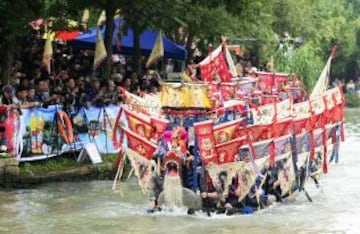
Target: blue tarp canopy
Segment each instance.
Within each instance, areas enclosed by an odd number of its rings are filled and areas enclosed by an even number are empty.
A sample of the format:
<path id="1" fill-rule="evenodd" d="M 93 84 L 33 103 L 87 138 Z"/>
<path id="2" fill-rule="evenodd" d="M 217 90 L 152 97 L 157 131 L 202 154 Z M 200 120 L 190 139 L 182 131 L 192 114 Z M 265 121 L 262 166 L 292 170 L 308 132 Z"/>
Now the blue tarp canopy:
<path id="1" fill-rule="evenodd" d="M 96 35 L 97 29 L 93 27 L 90 31 L 79 35 L 72 41 L 70 43 L 73 48 L 94 50 L 96 43 Z M 163 36 L 164 56 L 166 59 L 185 60 L 187 56 L 187 52 L 185 48 L 176 44 L 170 40 Z M 158 32 L 153 31 L 149 30 L 142 31 L 140 38 L 140 47 L 142 55 L 149 56 L 151 52 L 155 42 Z M 133 54 L 134 48 L 133 37 L 134 37 L 132 29 L 129 28 L 126 33 L 127 34 L 122 36 L 120 54 Z M 115 27 L 112 39 L 113 51 L 116 52 L 116 38 L 119 28 L 119 20 L 115 20 Z M 105 33 L 105 26 L 102 26 L 101 32 L 104 39 Z"/>

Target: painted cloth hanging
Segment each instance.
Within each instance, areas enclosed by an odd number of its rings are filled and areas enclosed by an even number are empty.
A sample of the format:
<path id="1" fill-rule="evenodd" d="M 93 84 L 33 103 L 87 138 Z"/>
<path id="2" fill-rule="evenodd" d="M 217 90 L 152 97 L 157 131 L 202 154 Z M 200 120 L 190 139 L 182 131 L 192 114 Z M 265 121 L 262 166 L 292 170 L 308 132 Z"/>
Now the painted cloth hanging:
<path id="1" fill-rule="evenodd" d="M 151 139 L 154 132 L 154 129 L 151 123 L 149 116 L 139 113 L 134 112 L 126 109 L 124 109 L 124 111 L 128 126 L 130 130 L 141 137 L 143 137 L 149 140 Z"/>
<path id="2" fill-rule="evenodd" d="M 194 123 L 194 129 L 197 139 L 197 144 L 199 151 L 200 157 L 202 161 L 205 165 L 209 163 L 210 162 L 212 162 L 216 164 L 218 163 L 218 158 L 215 147 L 215 141 L 213 131 L 212 121 L 202 121 L 204 122 Z"/>
<path id="3" fill-rule="evenodd" d="M 239 120 L 232 121 L 217 125 L 213 127 L 213 131 L 214 135 L 215 143 L 218 144 L 224 143 L 234 139 L 235 134 L 240 124 L 243 120 L 244 119 L 237 119 Z"/>

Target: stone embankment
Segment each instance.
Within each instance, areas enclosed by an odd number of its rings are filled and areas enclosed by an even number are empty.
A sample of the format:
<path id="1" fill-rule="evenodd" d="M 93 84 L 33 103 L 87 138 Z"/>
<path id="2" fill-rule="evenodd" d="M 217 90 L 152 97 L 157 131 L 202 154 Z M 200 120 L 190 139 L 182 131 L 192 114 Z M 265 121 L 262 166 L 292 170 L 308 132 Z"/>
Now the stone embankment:
<path id="1" fill-rule="evenodd" d="M 0 158 L 0 185 L 3 185 L 16 183 L 16 182 L 20 176 L 20 172 L 19 163 L 15 158 L 9 158 L 11 157 L 7 158 Z"/>
<path id="2" fill-rule="evenodd" d="M 115 174 L 115 170 L 112 163 L 103 163 L 94 165 L 90 164 L 86 165 L 81 165 L 64 169 L 57 171 L 53 171 L 37 175 L 22 172 L 19 167 L 19 163 L 16 159 L 12 158 L 0 158 L 0 187 L 17 188 L 21 188 L 30 187 L 44 183 L 52 182 L 67 181 L 97 180 L 96 179 L 102 180 L 109 179 L 113 179 Z"/>

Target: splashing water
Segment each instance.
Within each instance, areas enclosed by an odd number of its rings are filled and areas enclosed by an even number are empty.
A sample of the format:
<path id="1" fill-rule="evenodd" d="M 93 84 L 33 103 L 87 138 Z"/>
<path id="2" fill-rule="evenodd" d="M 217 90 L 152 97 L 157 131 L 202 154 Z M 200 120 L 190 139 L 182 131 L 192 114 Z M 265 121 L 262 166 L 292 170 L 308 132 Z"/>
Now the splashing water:
<path id="1" fill-rule="evenodd" d="M 181 179 L 179 175 L 174 175 L 176 176 L 165 176 L 164 181 L 164 196 L 165 206 L 170 208 L 171 207 L 182 207 L 183 205 L 183 199 L 182 186 Z"/>

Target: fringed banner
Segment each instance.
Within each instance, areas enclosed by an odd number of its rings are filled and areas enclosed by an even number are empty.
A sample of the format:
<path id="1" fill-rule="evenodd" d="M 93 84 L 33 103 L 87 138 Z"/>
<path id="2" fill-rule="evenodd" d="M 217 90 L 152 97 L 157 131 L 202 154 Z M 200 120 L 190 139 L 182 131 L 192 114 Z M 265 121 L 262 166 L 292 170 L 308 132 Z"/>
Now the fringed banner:
<path id="1" fill-rule="evenodd" d="M 282 136 L 290 134 L 294 133 L 293 132 L 293 123 L 291 118 L 289 118 L 280 121 L 276 123 L 273 129 L 273 134 L 272 136 L 274 139 L 279 137 Z"/>
<path id="2" fill-rule="evenodd" d="M 292 187 L 293 183 L 295 180 L 295 173 L 294 166 L 291 155 L 291 152 L 282 155 L 278 155 L 276 158 L 276 166 L 275 170 L 277 170 L 277 179 L 278 180 L 273 183 L 279 186 L 281 190 L 281 195 L 283 196 L 291 192 Z"/>
<path id="3" fill-rule="evenodd" d="M 290 139 L 291 135 L 284 135 L 286 136 L 279 137 L 275 139 L 274 140 L 275 151 L 275 155 L 280 155 L 285 154 L 291 152 L 291 144 Z"/>
<path id="4" fill-rule="evenodd" d="M 210 101 L 207 95 L 206 86 L 204 85 L 198 85 L 192 84 L 194 85 L 186 84 L 185 87 L 187 90 L 186 94 L 187 94 L 184 98 L 187 100 L 185 108 L 202 108 L 209 109 L 211 106 Z"/>
<path id="5" fill-rule="evenodd" d="M 214 137 L 216 145 L 217 144 L 219 144 L 227 142 L 233 139 L 237 130 L 238 129 L 240 124 L 243 120 L 244 119 L 240 119 L 238 120 L 232 121 L 224 123 L 225 124 L 216 125 L 213 129 Z"/>
<path id="6" fill-rule="evenodd" d="M 157 146 L 149 141 L 145 138 L 139 136 L 135 133 L 130 130 L 126 129 L 127 128 L 122 128 L 127 138 L 128 147 L 134 151 L 141 156 L 149 160 L 150 160 L 152 156 L 155 151 Z"/>
<path id="7" fill-rule="evenodd" d="M 311 109 L 310 102 L 308 101 L 303 101 L 305 102 L 295 103 L 293 106 L 293 116 L 294 120 L 300 120 L 308 118 L 311 114 Z"/>
<path id="8" fill-rule="evenodd" d="M 325 110 L 325 104 L 322 97 L 314 99 L 311 100 L 311 106 L 313 114 L 318 115 L 318 114 L 322 114 Z"/>
<path id="9" fill-rule="evenodd" d="M 199 63 L 200 67 L 201 74 L 201 78 L 202 80 L 208 82 L 212 82 L 214 79 L 214 75 L 218 75 L 222 82 L 227 82 L 231 81 L 231 77 L 227 67 L 225 59 L 222 50 L 222 45 L 220 45 L 217 49 L 212 52 L 209 56 Z"/>
<path id="10" fill-rule="evenodd" d="M 239 198 L 239 201 L 243 200 L 244 198 L 249 192 L 252 186 L 255 182 L 257 176 L 259 176 L 259 172 L 257 171 L 262 171 L 267 164 L 268 162 L 268 151 L 260 148 L 264 148 L 262 144 L 255 144 L 256 158 L 253 162 L 251 161 L 250 160 L 251 156 L 250 149 L 247 147 L 242 147 L 240 151 L 240 155 L 241 163 L 243 163 L 243 165 L 239 171 L 237 172 L 238 174 L 238 178 L 241 189 L 241 194 Z M 267 147 L 266 145 L 265 148 Z"/>
<path id="11" fill-rule="evenodd" d="M 184 109 L 190 109 L 188 108 L 197 109 L 209 109 L 211 106 L 210 100 L 208 99 L 206 87 L 205 85 L 197 84 L 190 84 L 182 85 L 164 84 L 162 87 L 161 93 L 160 95 L 161 105 L 163 108 Z"/>
<path id="12" fill-rule="evenodd" d="M 223 143 L 219 144 L 216 145 L 216 149 L 218 156 L 218 160 L 219 164 L 230 163 L 234 162 L 236 157 L 238 153 L 238 150 L 245 142 L 246 137 L 243 137 L 239 138 L 235 138 L 237 139 L 227 141 Z"/>
<path id="13" fill-rule="evenodd" d="M 167 128 L 169 121 L 165 119 L 162 119 L 151 116 L 150 119 L 151 126 L 154 128 L 153 140 L 154 138 L 155 142 L 158 142 Z"/>
<path id="14" fill-rule="evenodd" d="M 213 131 L 212 121 L 202 121 L 204 122 L 195 123 L 194 125 L 194 129 L 197 139 L 197 143 L 201 160 L 205 165 L 209 163 L 210 162 L 218 163 L 218 159 L 215 147 L 215 141 Z"/>
<path id="15" fill-rule="evenodd" d="M 141 137 L 148 139 L 146 140 L 150 140 L 153 134 L 154 130 L 153 125 L 152 127 L 151 122 L 149 116 L 144 115 L 140 113 L 136 113 L 132 111 L 125 109 L 124 110 L 124 111 L 128 126 L 130 130 Z"/>
<path id="16" fill-rule="evenodd" d="M 307 152 L 310 152 L 310 133 L 306 132 L 305 133 L 297 134 L 296 137 L 296 151 L 297 155 Z"/>
<path id="17" fill-rule="evenodd" d="M 247 131 L 249 136 L 249 137 L 252 142 L 256 142 L 260 140 L 263 140 L 271 138 L 271 134 L 270 125 L 254 125 L 250 126 L 245 129 L 244 127 L 240 128 L 238 128 L 237 135 L 238 137 L 245 136 L 247 135 Z"/>
<path id="18" fill-rule="evenodd" d="M 220 86 L 220 91 L 222 95 L 223 100 L 227 100 L 234 99 L 235 97 L 236 84 L 234 83 L 221 83 Z"/>
<path id="19" fill-rule="evenodd" d="M 267 105 L 259 106 L 257 109 L 253 108 L 251 109 L 253 117 L 254 123 L 255 125 L 262 124 L 272 124 L 275 119 L 279 121 L 283 119 L 285 119 L 291 117 L 292 113 L 291 107 L 292 107 L 290 99 L 288 99 L 277 103 L 265 104 Z"/>
<path id="20" fill-rule="evenodd" d="M 156 95 L 149 95 L 145 94 L 145 98 L 140 97 L 125 90 L 123 88 L 122 91 L 124 98 L 124 103 L 128 105 L 132 108 L 131 109 L 136 111 L 139 112 L 150 114 L 153 116 L 155 116 L 159 117 L 161 114 L 160 96 Z"/>
<path id="21" fill-rule="evenodd" d="M 138 183 L 144 195 L 147 190 L 148 190 L 149 184 L 151 177 L 151 168 L 152 164 L 151 160 L 148 159 L 140 155 L 136 152 L 129 148 L 126 148 L 125 151 L 128 158 L 134 171 L 135 176 L 138 178 Z"/>

